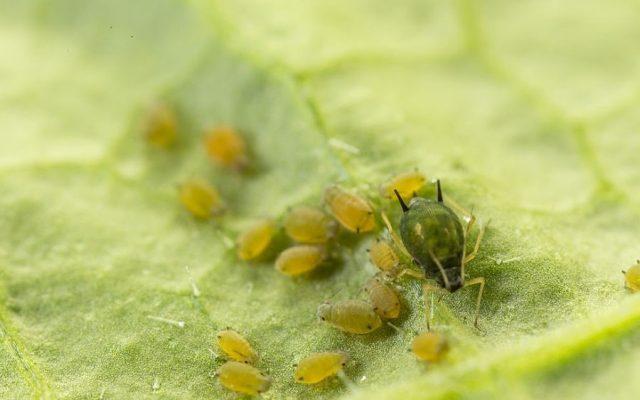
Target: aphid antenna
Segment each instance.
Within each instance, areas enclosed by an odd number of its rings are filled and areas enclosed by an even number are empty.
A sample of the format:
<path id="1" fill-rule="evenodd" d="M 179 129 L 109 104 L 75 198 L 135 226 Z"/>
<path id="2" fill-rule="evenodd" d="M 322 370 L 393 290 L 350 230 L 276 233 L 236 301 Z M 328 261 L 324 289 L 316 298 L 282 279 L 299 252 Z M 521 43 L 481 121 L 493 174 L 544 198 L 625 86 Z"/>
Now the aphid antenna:
<path id="1" fill-rule="evenodd" d="M 397 332 L 401 334 L 403 334 L 405 333 L 404 330 L 403 330 L 395 325 L 389 321 L 387 321 L 387 325 L 388 325 Z"/>
<path id="2" fill-rule="evenodd" d="M 151 315 L 147 315 L 147 318 L 153 320 L 161 322 L 168 324 L 173 325 L 181 329 L 185 328 L 185 322 L 183 321 L 179 321 Z"/>
<path id="3" fill-rule="evenodd" d="M 437 200 L 439 203 L 443 203 L 443 197 L 441 188 L 441 184 L 439 179 L 436 180 L 437 196 Z"/>
<path id="4" fill-rule="evenodd" d="M 347 389 L 351 391 L 356 391 L 358 387 L 354 384 L 352 380 L 347 377 L 343 370 L 339 370 L 336 375 L 340 381 L 344 384 Z"/>
<path id="5" fill-rule="evenodd" d="M 394 189 L 394 192 L 400 204 L 403 211 L 403 212 L 407 212 L 409 209 L 402 198 L 397 189 Z"/>

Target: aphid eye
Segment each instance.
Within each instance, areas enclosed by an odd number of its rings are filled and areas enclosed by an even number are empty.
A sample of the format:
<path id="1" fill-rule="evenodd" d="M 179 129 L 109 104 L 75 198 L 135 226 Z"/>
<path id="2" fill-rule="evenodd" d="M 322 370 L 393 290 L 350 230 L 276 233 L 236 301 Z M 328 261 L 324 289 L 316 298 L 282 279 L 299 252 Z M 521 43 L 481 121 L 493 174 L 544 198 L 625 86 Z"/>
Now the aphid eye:
<path id="1" fill-rule="evenodd" d="M 372 329 L 372 325 L 368 324 L 367 327 L 367 329 Z"/>
<path id="2" fill-rule="evenodd" d="M 325 321 L 325 318 L 323 317 L 320 318 L 322 319 L 320 320 Z"/>

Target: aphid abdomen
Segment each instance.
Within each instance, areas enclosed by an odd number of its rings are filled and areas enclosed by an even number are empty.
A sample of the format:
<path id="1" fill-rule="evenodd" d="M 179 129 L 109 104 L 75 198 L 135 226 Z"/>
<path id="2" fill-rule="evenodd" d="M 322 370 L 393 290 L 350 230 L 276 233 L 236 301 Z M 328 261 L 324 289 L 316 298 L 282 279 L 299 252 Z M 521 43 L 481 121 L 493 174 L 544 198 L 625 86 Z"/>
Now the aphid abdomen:
<path id="1" fill-rule="evenodd" d="M 243 363 L 235 361 L 228 361 L 219 368 L 216 373 L 221 384 L 225 387 L 236 392 L 251 395 L 256 395 L 265 392 L 270 386 L 270 379 L 253 366 Z"/>
<path id="2" fill-rule="evenodd" d="M 145 133 L 145 137 L 149 143 L 160 148 L 168 148 L 173 145 L 177 137 L 177 123 L 175 114 L 169 107 L 163 104 L 159 104 L 149 111 L 146 122 Z"/>
<path id="3" fill-rule="evenodd" d="M 345 365 L 349 357 L 344 352 L 321 352 L 311 354 L 300 361 L 297 366 L 295 374 L 295 378 L 297 382 L 307 384 L 315 384 L 337 374 Z"/>
<path id="4" fill-rule="evenodd" d="M 630 289 L 632 292 L 636 292 L 640 291 L 640 260 L 638 263 L 629 268 L 625 273 L 625 281 L 626 287 Z"/>
<path id="5" fill-rule="evenodd" d="M 238 257 L 243 260 L 250 260 L 255 259 L 262 255 L 269 246 L 276 232 L 276 225 L 271 219 L 266 219 L 257 222 L 250 227 L 238 236 L 236 243 Z"/>
<path id="6" fill-rule="evenodd" d="M 290 238 L 299 243 L 312 244 L 322 244 L 327 242 L 335 233 L 336 223 L 327 215 L 322 210 L 312 207 L 300 206 L 291 210 L 285 219 L 284 224 L 285 231 Z"/>
<path id="7" fill-rule="evenodd" d="M 394 319 L 398 317 L 400 312 L 400 301 L 396 292 L 378 278 L 372 278 L 366 283 L 365 288 L 375 312 L 383 319 Z"/>
<path id="8" fill-rule="evenodd" d="M 182 204 L 192 215 L 204 219 L 209 218 L 221 212 L 223 208 L 223 205 L 218 191 L 212 186 L 203 180 L 197 179 L 193 179 L 185 182 L 181 185 L 179 197 Z"/>
<path id="9" fill-rule="evenodd" d="M 380 191 L 381 195 L 389 199 L 394 197 L 394 190 L 397 190 L 403 198 L 410 198 L 425 185 L 426 179 L 424 175 L 418 171 L 410 171 L 397 175 L 380 186 Z"/>
<path id="10" fill-rule="evenodd" d="M 235 331 L 229 329 L 218 332 L 217 337 L 218 345 L 223 352 L 233 360 L 246 363 L 254 363 L 258 360 L 258 355 L 253 349 L 250 343 L 243 337 Z"/>
<path id="11" fill-rule="evenodd" d="M 369 253 L 371 260 L 380 270 L 385 271 L 391 271 L 399 265 L 400 261 L 398 256 L 396 252 L 390 243 L 386 240 L 377 240 L 371 247 Z"/>
<path id="12" fill-rule="evenodd" d="M 373 209 L 369 203 L 363 198 L 334 185 L 329 187 L 325 191 L 325 202 L 328 206 L 331 213 L 343 227 L 352 232 L 361 233 L 368 232 L 374 229 L 376 225 Z"/>
<path id="13" fill-rule="evenodd" d="M 240 170 L 248 167 L 249 161 L 246 143 L 243 137 L 233 128 L 226 126 L 221 126 L 213 129 L 206 135 L 204 143 L 206 152 L 211 159 L 223 167 L 234 168 Z"/>
<path id="14" fill-rule="evenodd" d="M 425 332 L 415 337 L 412 343 L 412 351 L 416 357 L 424 361 L 431 362 L 437 362 L 443 359 L 448 352 L 449 348 L 448 342 L 445 337 L 441 334 L 433 332 Z"/>
<path id="15" fill-rule="evenodd" d="M 284 274 L 292 276 L 300 275 L 311 271 L 318 267 L 324 260 L 326 256 L 326 251 L 323 246 L 313 245 L 296 245 L 285 250 L 276 258 L 275 266 L 278 271 Z"/>
<path id="16" fill-rule="evenodd" d="M 429 201 L 421 198 L 414 198 L 410 204 L 409 210 L 403 214 L 400 225 L 400 233 L 404 244 L 408 252 L 420 265 L 428 276 L 435 279 L 444 286 L 442 272 L 434 259 L 438 260 L 445 272 L 451 285 L 451 289 L 455 290 L 459 288 L 461 283 L 460 274 L 465 242 L 463 229 L 459 219 L 453 211 L 441 203 Z"/>
<path id="17" fill-rule="evenodd" d="M 357 334 L 365 334 L 377 329 L 381 326 L 381 319 L 375 312 L 369 303 L 359 300 L 346 300 L 341 302 L 331 303 L 323 303 L 318 308 L 317 314 L 320 319 L 345 332 Z"/>

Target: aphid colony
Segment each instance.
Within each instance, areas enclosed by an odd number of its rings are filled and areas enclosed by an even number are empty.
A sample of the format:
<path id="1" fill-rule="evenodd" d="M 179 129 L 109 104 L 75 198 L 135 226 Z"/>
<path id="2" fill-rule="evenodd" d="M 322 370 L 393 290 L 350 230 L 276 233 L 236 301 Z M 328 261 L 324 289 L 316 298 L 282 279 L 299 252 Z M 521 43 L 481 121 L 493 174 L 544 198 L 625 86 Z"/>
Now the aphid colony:
<path id="1" fill-rule="evenodd" d="M 449 343 L 445 335 L 430 330 L 430 306 L 426 299 L 429 292 L 444 290 L 454 292 L 466 286 L 479 285 L 474 322 L 477 326 L 485 280 L 481 276 L 466 281 L 465 266 L 477 256 L 486 224 L 480 228 L 471 252 L 467 252 L 467 239 L 477 219 L 444 195 L 437 180 L 435 200 L 418 196 L 428 180 L 418 171 L 409 171 L 396 176 L 379 186 L 380 199 L 396 199 L 402 211 L 397 234 L 385 212 L 378 214 L 387 229 L 388 236 L 377 237 L 368 250 L 371 262 L 380 271 L 363 284 L 364 299 L 351 299 L 322 303 L 317 307 L 316 316 L 325 324 L 348 334 L 364 335 L 379 329 L 387 321 L 401 316 L 401 301 L 395 289 L 395 282 L 405 275 L 430 282 L 422 285 L 425 302 L 427 330 L 413 338 L 411 349 L 416 358 L 431 363 L 441 362 L 448 353 Z M 269 218 L 257 220 L 236 237 L 235 248 L 237 257 L 244 262 L 265 262 L 273 249 L 278 253 L 273 264 L 278 272 L 291 277 L 305 276 L 332 261 L 340 234 L 363 234 L 375 231 L 379 225 L 373 203 L 359 193 L 334 184 L 326 187 L 322 206 L 300 205 L 291 208 L 281 221 Z M 272 380 L 254 366 L 260 361 L 258 355 L 249 342 L 236 331 L 226 329 L 217 333 L 218 346 L 228 359 L 216 372 L 221 385 L 238 393 L 256 395 L 269 389 Z M 205 132 L 204 150 L 209 159 L 217 165 L 238 172 L 246 172 L 252 163 L 245 138 L 230 126 L 220 126 Z M 179 200 L 187 211 L 200 220 L 216 217 L 225 211 L 225 205 L 217 189 L 203 179 L 194 178 L 184 181 L 179 188 Z M 341 373 L 349 358 L 342 350 L 309 354 L 297 363 L 293 379 L 300 384 L 315 384 Z M 165 105 L 158 105 L 149 112 L 145 128 L 145 139 L 156 148 L 168 149 L 179 140 L 175 113 Z M 626 287 L 633 292 L 640 292 L 640 261 L 623 272 Z M 285 234 L 289 243 L 285 249 L 279 247 L 281 233 Z M 466 224 L 462 223 L 459 214 L 465 214 Z"/>

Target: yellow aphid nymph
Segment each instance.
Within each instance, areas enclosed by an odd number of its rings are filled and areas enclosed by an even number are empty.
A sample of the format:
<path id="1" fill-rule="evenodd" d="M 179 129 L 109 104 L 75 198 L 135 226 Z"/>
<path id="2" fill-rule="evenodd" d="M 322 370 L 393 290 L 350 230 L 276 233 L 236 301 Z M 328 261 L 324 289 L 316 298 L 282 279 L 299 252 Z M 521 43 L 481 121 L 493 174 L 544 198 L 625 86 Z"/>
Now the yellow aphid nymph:
<path id="1" fill-rule="evenodd" d="M 181 202 L 188 211 L 194 216 L 205 219 L 220 213 L 223 209 L 223 205 L 219 194 L 215 188 L 203 180 L 197 179 L 193 179 L 185 182 L 180 186 L 180 192 L 179 196 Z"/>
<path id="2" fill-rule="evenodd" d="M 394 289 L 383 282 L 380 278 L 374 277 L 367 282 L 364 289 L 367 294 L 375 312 L 383 319 L 394 319 L 398 317 L 400 313 L 400 301 Z"/>
<path id="3" fill-rule="evenodd" d="M 372 263 L 382 271 L 387 272 L 394 270 L 399 264 L 400 260 L 396 252 L 391 243 L 387 240 L 382 240 L 378 239 L 369 249 L 369 253 Z"/>
<path id="4" fill-rule="evenodd" d="M 281 273 L 292 276 L 303 274 L 311 271 L 317 268 L 326 258 L 326 250 L 323 246 L 313 245 L 297 245 L 284 250 L 277 258 L 275 264 L 276 269 Z"/>
<path id="5" fill-rule="evenodd" d="M 252 260 L 257 258 L 262 255 L 269 246 L 277 230 L 276 225 L 271 219 L 265 219 L 255 223 L 239 235 L 236 242 L 238 257 L 243 260 Z"/>
<path id="6" fill-rule="evenodd" d="M 373 331 L 377 329 L 381 326 L 381 319 L 369 303 L 359 300 L 347 300 L 334 303 L 326 302 L 320 305 L 317 310 L 317 315 L 319 319 L 328 323 L 336 328 L 345 332 L 357 334 L 365 334 Z"/>
<path id="7" fill-rule="evenodd" d="M 284 227 L 287 234 L 291 239 L 299 243 L 312 244 L 322 244 L 327 242 L 335 233 L 336 223 L 320 209 L 314 207 L 304 206 L 298 206 L 290 211 L 286 217 L 284 223 Z"/>
<path id="8" fill-rule="evenodd" d="M 315 384 L 335 375 L 342 370 L 348 360 L 347 354 L 343 352 L 320 352 L 311 354 L 300 361 L 297 366 L 295 373 L 295 378 L 296 382 L 307 384 Z"/>
<path id="9" fill-rule="evenodd" d="M 359 233 L 372 231 L 376 226 L 375 217 L 372 207 L 366 199 L 343 189 L 338 186 L 334 185 L 329 187 L 325 190 L 324 199 L 331 213 L 343 227 L 350 231 Z"/>
<path id="10" fill-rule="evenodd" d="M 395 197 L 394 189 L 398 191 L 403 198 L 411 198 L 426 184 L 426 177 L 418 171 L 407 172 L 402 173 L 394 177 L 380 186 L 380 193 L 382 196 L 390 199 Z"/>
<path id="11" fill-rule="evenodd" d="M 268 390 L 270 386 L 271 382 L 270 378 L 262 374 L 259 370 L 252 366 L 244 363 L 233 361 L 228 361 L 219 368 L 216 373 L 220 383 L 226 388 L 239 393 L 255 396 Z"/>
<path id="12" fill-rule="evenodd" d="M 435 363 L 443 359 L 448 352 L 449 348 L 448 342 L 443 335 L 433 332 L 425 332 L 415 337 L 412 343 L 412 351 L 416 357 L 424 361 Z"/>
<path id="13" fill-rule="evenodd" d="M 230 329 L 226 329 L 217 333 L 216 337 L 219 348 L 229 357 L 233 360 L 245 363 L 253 364 L 257 361 L 258 357 L 257 353 L 254 350 L 251 345 L 245 338 L 235 331 Z"/>
<path id="14" fill-rule="evenodd" d="M 221 126 L 213 129 L 206 135 L 204 144 L 207 153 L 212 160 L 224 167 L 241 170 L 247 167 L 249 163 L 248 151 L 246 143 L 244 139 L 237 131 L 230 127 L 226 126 Z"/>
<path id="15" fill-rule="evenodd" d="M 636 264 L 631 267 L 625 272 L 624 271 L 625 277 L 626 287 L 630 289 L 633 292 L 640 292 L 640 259 Z"/>
<path id="16" fill-rule="evenodd" d="M 168 148 L 176 142 L 177 134 L 177 124 L 175 114 L 167 105 L 159 104 L 151 109 L 146 119 L 146 125 L 144 131 L 145 137 L 148 142 L 153 145 L 160 148 Z"/>

